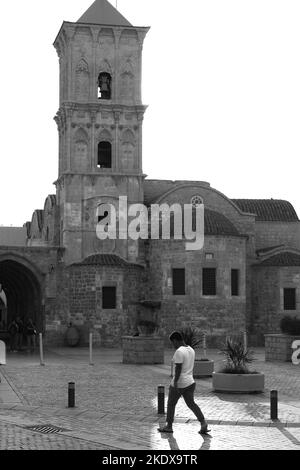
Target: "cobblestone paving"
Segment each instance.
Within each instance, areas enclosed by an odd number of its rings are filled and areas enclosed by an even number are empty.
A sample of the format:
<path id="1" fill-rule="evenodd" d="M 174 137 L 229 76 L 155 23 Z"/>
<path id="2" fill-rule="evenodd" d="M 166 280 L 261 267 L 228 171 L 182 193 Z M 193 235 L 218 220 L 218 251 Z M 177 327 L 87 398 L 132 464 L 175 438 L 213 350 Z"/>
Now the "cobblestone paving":
<path id="1" fill-rule="evenodd" d="M 79 438 L 71 438 L 58 434 L 43 434 L 25 429 L 17 425 L 0 422 L 0 449 L 11 450 L 89 450 L 109 450 L 113 448 L 99 444 L 90 442 Z"/>
<path id="2" fill-rule="evenodd" d="M 157 426 L 165 420 L 157 417 L 157 385 L 166 385 L 166 391 L 169 383 L 169 362 L 172 352 L 166 351 L 165 365 L 155 366 L 122 365 L 121 351 L 99 350 L 94 351 L 94 366 L 89 366 L 87 350 L 60 349 L 45 354 L 45 367 L 40 366 L 38 356 L 16 355 L 8 358 L 7 365 L 0 367 L 0 371 L 16 393 L 15 403 L 1 403 L 1 383 L 0 388 L 0 448 L 71 449 L 108 449 L 112 447 L 120 449 L 202 450 L 217 449 L 300 449 L 300 369 L 290 364 L 265 363 L 261 350 L 257 352 L 258 360 L 254 367 L 266 375 L 265 394 L 245 395 L 215 394 L 211 388 L 211 379 L 197 380 L 196 400 L 201 407 L 212 428 L 212 438 L 199 436 L 198 425 L 193 415 L 181 399 L 178 404 L 173 436 L 164 436 L 157 432 Z M 34 424 L 50 424 L 68 429 L 56 435 L 43 435 L 23 427 Z M 270 422 L 269 390 L 275 388 L 279 393 L 279 424 Z M 71 381 L 76 382 L 76 409 L 67 409 L 67 384 Z M 220 356 L 211 350 L 210 355 L 215 361 L 217 369 L 221 361 Z"/>

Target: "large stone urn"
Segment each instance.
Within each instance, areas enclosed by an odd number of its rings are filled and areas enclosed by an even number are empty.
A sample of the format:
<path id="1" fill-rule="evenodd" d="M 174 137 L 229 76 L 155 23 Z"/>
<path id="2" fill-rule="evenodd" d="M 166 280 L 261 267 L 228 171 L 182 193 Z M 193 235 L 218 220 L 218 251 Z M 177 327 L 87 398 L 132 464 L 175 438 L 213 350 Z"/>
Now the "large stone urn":
<path id="1" fill-rule="evenodd" d="M 159 301 L 144 300 L 140 302 L 140 307 L 136 321 L 136 334 L 132 336 L 122 336 L 123 356 L 123 363 L 128 364 L 164 364 L 164 339 L 157 334 L 158 324 L 158 313 L 157 311 L 161 305 Z"/>

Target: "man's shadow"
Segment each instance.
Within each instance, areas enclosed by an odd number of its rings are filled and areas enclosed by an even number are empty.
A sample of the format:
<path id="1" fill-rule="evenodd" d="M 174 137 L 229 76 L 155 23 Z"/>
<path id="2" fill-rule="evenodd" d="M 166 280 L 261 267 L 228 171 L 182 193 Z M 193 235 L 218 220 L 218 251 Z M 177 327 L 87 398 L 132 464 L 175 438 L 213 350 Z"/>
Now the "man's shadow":
<path id="1" fill-rule="evenodd" d="M 203 441 L 201 447 L 200 446 L 199 450 L 210 450 L 210 445 L 212 437 L 210 434 L 203 434 L 205 435 L 201 435 L 203 439 Z"/>
<path id="2" fill-rule="evenodd" d="M 168 440 L 169 446 L 170 446 L 170 450 L 180 450 L 180 449 L 176 440 L 172 433 L 159 433 L 161 434 L 161 438 L 164 439 Z"/>
<path id="3" fill-rule="evenodd" d="M 168 440 L 169 446 L 170 446 L 170 450 L 181 450 L 173 434 L 171 433 L 161 433 L 161 438 L 164 439 Z M 204 439 L 199 450 L 209 450 L 210 448 L 210 442 L 212 438 L 213 437 L 209 434 L 201 435 L 201 437 Z"/>

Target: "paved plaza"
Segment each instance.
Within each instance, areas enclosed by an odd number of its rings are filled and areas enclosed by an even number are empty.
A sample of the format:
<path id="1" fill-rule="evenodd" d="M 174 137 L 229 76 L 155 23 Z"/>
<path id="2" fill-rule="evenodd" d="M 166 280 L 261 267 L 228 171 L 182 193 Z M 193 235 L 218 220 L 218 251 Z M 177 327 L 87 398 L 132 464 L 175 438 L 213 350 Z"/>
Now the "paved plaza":
<path id="1" fill-rule="evenodd" d="M 265 363 L 263 349 L 255 349 L 256 361 L 252 367 L 265 374 L 265 392 L 261 394 L 221 394 L 212 391 L 211 378 L 197 379 L 196 398 L 210 425 L 211 435 L 204 437 L 198 434 L 199 425 L 182 399 L 177 404 L 173 435 L 162 435 L 156 430 L 164 421 L 164 417 L 157 414 L 157 385 L 164 385 L 167 391 L 170 379 L 170 361 L 173 351 L 165 350 L 165 365 L 134 365 L 122 364 L 122 351 L 118 349 L 95 349 L 93 355 L 94 366 L 89 364 L 89 351 L 85 348 L 63 348 L 45 351 L 45 365 L 41 367 L 38 354 L 12 353 L 7 354 L 7 364 L 0 367 L 0 449 L 107 450 L 228 450 L 300 450 L 300 367 L 289 363 Z M 279 391 L 278 422 L 270 421 L 270 392 L 273 388 Z M 68 382 L 75 382 L 76 392 L 76 408 L 68 408 Z M 216 350 L 209 350 L 208 357 L 215 360 L 215 371 L 222 365 L 222 357 Z"/>

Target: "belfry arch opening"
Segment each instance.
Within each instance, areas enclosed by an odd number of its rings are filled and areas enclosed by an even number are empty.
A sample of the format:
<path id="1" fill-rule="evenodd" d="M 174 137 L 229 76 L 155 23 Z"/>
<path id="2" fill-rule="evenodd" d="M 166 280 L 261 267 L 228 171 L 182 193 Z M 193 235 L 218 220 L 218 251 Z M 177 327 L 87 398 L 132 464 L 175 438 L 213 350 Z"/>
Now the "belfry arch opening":
<path id="1" fill-rule="evenodd" d="M 26 265 L 14 259 L 0 259 L 0 283 L 5 293 L 7 304 L 5 308 L 1 307 L 1 330 L 6 330 L 13 319 L 20 317 L 25 324 L 27 319 L 31 318 L 39 331 L 43 332 L 43 319 L 42 298 L 40 281 L 34 272 Z"/>
<path id="2" fill-rule="evenodd" d="M 103 72 L 99 74 L 98 79 L 98 99 L 105 100 L 110 100 L 111 98 L 111 85 L 112 79 L 110 74 L 106 72 Z"/>
<path id="3" fill-rule="evenodd" d="M 112 168 L 112 146 L 110 142 L 108 141 L 102 141 L 98 143 L 98 156 L 97 167 L 100 168 Z"/>

